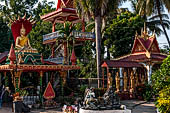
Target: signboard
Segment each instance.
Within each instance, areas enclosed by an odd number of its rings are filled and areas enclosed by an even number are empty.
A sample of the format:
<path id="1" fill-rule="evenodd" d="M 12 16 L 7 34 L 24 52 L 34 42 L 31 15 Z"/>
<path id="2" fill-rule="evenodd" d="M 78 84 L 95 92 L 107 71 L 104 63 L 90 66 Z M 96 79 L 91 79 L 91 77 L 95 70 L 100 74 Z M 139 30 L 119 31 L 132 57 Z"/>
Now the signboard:
<path id="1" fill-rule="evenodd" d="M 94 39 L 95 38 L 95 34 L 91 32 L 85 32 L 77 31 L 73 31 L 73 33 L 72 33 L 74 37 L 79 38 L 90 38 Z"/>
<path id="2" fill-rule="evenodd" d="M 55 42 L 56 40 L 56 38 L 63 37 L 65 35 L 63 33 L 59 33 L 59 31 L 58 31 L 44 35 L 43 36 L 43 44 L 52 43 L 50 42 Z"/>
<path id="3" fill-rule="evenodd" d="M 64 58 L 62 57 L 56 57 L 58 58 L 54 58 L 44 59 L 44 61 L 46 61 L 58 64 L 63 64 L 64 60 Z"/>
<path id="4" fill-rule="evenodd" d="M 60 31 L 58 31 L 44 35 L 43 36 L 43 44 L 46 44 L 51 43 L 56 41 L 56 38 L 63 37 L 64 37 L 64 34 L 59 32 Z M 77 31 L 73 31 L 72 34 L 75 38 L 80 38 L 91 39 L 89 40 L 94 39 L 95 39 L 95 34 L 91 32 L 85 32 Z"/>

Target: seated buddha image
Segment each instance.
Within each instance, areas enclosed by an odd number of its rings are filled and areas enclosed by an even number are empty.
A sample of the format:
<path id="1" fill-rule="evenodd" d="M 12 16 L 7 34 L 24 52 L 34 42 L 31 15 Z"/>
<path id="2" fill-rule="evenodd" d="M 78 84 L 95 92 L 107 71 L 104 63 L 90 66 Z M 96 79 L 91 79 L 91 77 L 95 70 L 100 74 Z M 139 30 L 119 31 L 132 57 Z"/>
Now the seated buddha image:
<path id="1" fill-rule="evenodd" d="M 19 35 L 16 39 L 16 42 L 15 47 L 18 49 L 32 49 L 31 45 L 30 44 L 29 38 L 26 36 L 25 37 L 26 31 L 22 23 L 22 28 L 20 30 L 20 37 Z"/>

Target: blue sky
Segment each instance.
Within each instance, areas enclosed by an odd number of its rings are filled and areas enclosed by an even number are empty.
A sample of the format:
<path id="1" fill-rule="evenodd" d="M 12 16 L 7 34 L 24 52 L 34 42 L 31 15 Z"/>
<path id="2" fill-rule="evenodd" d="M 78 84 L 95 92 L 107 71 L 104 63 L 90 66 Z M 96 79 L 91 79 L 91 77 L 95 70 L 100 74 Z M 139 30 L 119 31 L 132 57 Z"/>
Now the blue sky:
<path id="1" fill-rule="evenodd" d="M 157 41 L 158 41 L 160 47 L 161 47 L 162 49 L 163 45 L 168 45 L 166 38 L 164 34 L 160 35 L 162 36 L 157 37 Z M 124 8 L 128 8 L 131 12 L 132 10 L 131 6 L 130 8 L 131 4 L 130 2 L 125 2 L 124 5 L 123 3 L 121 7 Z M 167 30 L 168 35 L 170 38 L 170 30 Z M 168 14 L 168 12 L 166 9 L 165 11 L 166 15 L 167 13 L 169 16 L 170 18 L 170 13 Z M 161 27 L 160 26 L 160 28 L 161 28 Z"/>
<path id="2" fill-rule="evenodd" d="M 167 45 L 167 43 L 166 39 L 164 35 L 160 35 L 162 36 L 157 37 L 158 42 L 160 47 L 161 47 L 162 49 L 163 45 Z M 129 6 L 131 6 L 130 2 L 126 2 L 122 4 L 121 8 L 128 8 L 131 12 L 132 10 L 133 9 Z M 48 0 L 46 1 L 50 2 L 52 1 L 56 4 L 56 1 L 58 0 Z M 170 38 L 170 30 L 168 30 L 168 35 Z M 168 14 L 168 11 L 167 10 L 164 12 Z M 1 5 L 3 3 L 1 2 L 0 2 Z M 43 0 L 38 0 L 41 1 Z M 170 18 L 170 13 L 169 16 Z M 56 5 L 55 5 L 55 6 L 56 6 Z"/>

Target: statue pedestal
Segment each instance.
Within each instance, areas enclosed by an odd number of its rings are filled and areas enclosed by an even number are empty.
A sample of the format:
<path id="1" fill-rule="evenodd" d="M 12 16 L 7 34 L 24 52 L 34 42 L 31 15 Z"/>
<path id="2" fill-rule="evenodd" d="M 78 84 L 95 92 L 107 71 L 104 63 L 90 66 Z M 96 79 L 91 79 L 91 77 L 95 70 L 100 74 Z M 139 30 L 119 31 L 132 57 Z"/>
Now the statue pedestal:
<path id="1" fill-rule="evenodd" d="M 131 110 L 128 109 L 124 110 L 87 110 L 80 108 L 79 113 L 131 113 Z"/>

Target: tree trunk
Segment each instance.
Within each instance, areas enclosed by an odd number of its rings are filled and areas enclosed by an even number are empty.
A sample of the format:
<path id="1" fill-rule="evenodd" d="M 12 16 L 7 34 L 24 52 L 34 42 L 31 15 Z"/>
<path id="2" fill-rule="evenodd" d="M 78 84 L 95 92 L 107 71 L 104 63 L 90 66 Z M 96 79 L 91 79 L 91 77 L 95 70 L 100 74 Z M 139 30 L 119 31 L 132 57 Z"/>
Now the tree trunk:
<path id="1" fill-rule="evenodd" d="M 96 41 L 96 53 L 97 67 L 97 71 L 98 85 L 98 89 L 100 85 L 100 80 L 99 80 L 101 73 L 101 69 L 100 65 L 101 61 L 101 16 L 99 15 L 98 14 L 95 18 L 95 27 Z"/>
<path id="2" fill-rule="evenodd" d="M 160 10 L 160 4 L 159 0 L 156 0 L 156 3 L 158 14 L 160 18 L 161 25 L 165 34 L 165 36 L 167 40 L 169 46 L 170 48 L 170 41 L 167 33 L 162 21 L 162 18 Z"/>

